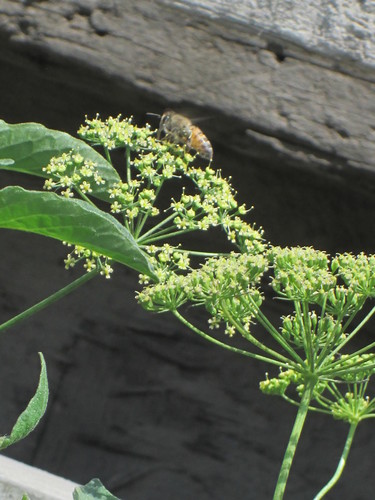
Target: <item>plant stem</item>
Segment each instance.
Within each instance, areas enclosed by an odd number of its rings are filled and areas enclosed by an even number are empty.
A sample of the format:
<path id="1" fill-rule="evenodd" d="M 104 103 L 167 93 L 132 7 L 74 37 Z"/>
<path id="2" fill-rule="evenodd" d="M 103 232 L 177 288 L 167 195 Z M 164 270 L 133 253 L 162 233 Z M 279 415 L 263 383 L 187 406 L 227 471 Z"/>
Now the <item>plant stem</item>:
<path id="1" fill-rule="evenodd" d="M 256 339 L 255 337 L 245 330 L 239 321 L 232 315 L 230 311 L 230 307 L 226 306 L 225 300 L 221 300 L 220 303 L 223 310 L 226 316 L 230 322 L 240 333 L 244 337 L 256 347 L 275 359 L 288 366 L 288 367 L 295 366 L 293 362 L 286 357 L 274 350 L 268 347 L 264 344 Z"/>
<path id="2" fill-rule="evenodd" d="M 268 331 L 271 335 L 294 359 L 299 365 L 303 365 L 305 363 L 302 359 L 283 337 L 267 318 L 256 304 L 254 300 L 250 297 L 252 303 L 257 312 L 256 318 L 266 331 Z"/>
<path id="3" fill-rule="evenodd" d="M 111 166 L 112 164 L 112 162 L 111 157 L 109 151 L 107 147 L 104 147 L 104 150 L 105 156 L 107 160 L 110 164 Z"/>
<path id="4" fill-rule="evenodd" d="M 128 147 L 127 146 L 125 150 L 126 168 L 126 179 L 128 183 L 130 182 L 131 178 L 131 163 L 130 148 Z"/>
<path id="5" fill-rule="evenodd" d="M 320 500 L 324 497 L 326 493 L 328 493 L 338 481 L 342 474 L 344 468 L 346 464 L 347 459 L 352 443 L 353 439 L 358 423 L 358 422 L 351 424 L 349 430 L 342 454 L 339 461 L 337 468 L 331 479 L 329 481 L 319 492 L 314 498 L 314 500 Z"/>
<path id="6" fill-rule="evenodd" d="M 140 238 L 136 240 L 137 242 L 138 243 L 149 244 L 160 240 L 174 237 L 177 235 L 183 234 L 187 234 L 190 232 L 196 231 L 196 229 L 195 228 L 189 229 L 184 229 L 167 233 L 173 228 L 167 228 L 162 231 L 156 233 L 156 235 L 152 237 L 148 237 L 145 243 L 144 236 L 144 235 Z"/>
<path id="7" fill-rule="evenodd" d="M 142 217 L 138 220 L 136 228 L 135 227 L 134 238 L 136 239 L 138 238 L 149 216 L 152 211 L 151 207 Z M 155 191 L 155 197 L 152 206 L 154 206 L 155 202 L 157 199 L 163 185 L 163 181 L 162 181 Z M 150 185 L 148 185 L 148 188 L 150 188 Z"/>
<path id="8" fill-rule="evenodd" d="M 239 354 L 243 355 L 262 361 L 278 366 L 282 366 L 286 368 L 291 366 L 288 364 L 283 363 L 278 360 L 270 358 L 241 349 L 231 346 L 220 341 L 212 337 L 193 325 L 176 310 L 175 311 L 171 311 L 183 324 L 196 333 L 205 339 L 225 349 L 233 352 Z"/>
<path id="9" fill-rule="evenodd" d="M 309 314 L 309 308 L 307 302 L 303 300 L 302 305 L 302 321 L 304 326 L 304 330 L 306 339 L 306 354 L 308 365 L 314 369 L 315 361 L 315 355 L 314 350 L 312 344 L 311 322 L 311 318 Z"/>
<path id="10" fill-rule="evenodd" d="M 196 256 L 213 257 L 228 256 L 231 254 L 227 252 L 213 252 L 197 251 L 180 248 L 174 248 L 174 252 L 184 253 L 193 256 L 191 255 Z"/>
<path id="11" fill-rule="evenodd" d="M 148 231 L 143 234 L 138 238 L 137 239 L 137 243 L 140 244 L 147 238 L 161 227 L 163 226 L 177 216 L 174 212 L 167 217 L 159 223 L 155 225 Z"/>
<path id="12" fill-rule="evenodd" d="M 304 391 L 301 400 L 295 421 L 284 456 L 274 494 L 273 500 L 282 500 L 284 495 L 289 474 L 299 440 L 304 424 L 309 409 L 309 405 L 312 397 L 314 387 L 316 383 L 315 379 L 311 379 L 306 382 Z"/>
<path id="13" fill-rule="evenodd" d="M 55 302 L 73 291 L 77 288 L 93 278 L 99 273 L 99 270 L 95 270 L 85 274 L 65 287 L 22 312 L 4 323 L 0 325 L 0 332 L 1 332 L 14 325 L 31 316 Z"/>
<path id="14" fill-rule="evenodd" d="M 95 207 L 96 207 L 95 203 L 91 200 L 76 186 L 74 188 L 83 200 L 87 202 L 91 205 Z"/>
<path id="15" fill-rule="evenodd" d="M 375 305 L 371 310 L 366 316 L 349 335 L 348 334 L 344 341 L 339 344 L 335 349 L 330 352 L 330 356 L 333 356 L 343 348 L 356 334 L 369 320 L 371 317 L 375 312 Z M 366 347 L 364 352 L 371 348 L 375 345 L 375 343 L 372 343 Z M 363 350 L 363 349 L 359 351 L 357 352 L 362 352 Z"/>

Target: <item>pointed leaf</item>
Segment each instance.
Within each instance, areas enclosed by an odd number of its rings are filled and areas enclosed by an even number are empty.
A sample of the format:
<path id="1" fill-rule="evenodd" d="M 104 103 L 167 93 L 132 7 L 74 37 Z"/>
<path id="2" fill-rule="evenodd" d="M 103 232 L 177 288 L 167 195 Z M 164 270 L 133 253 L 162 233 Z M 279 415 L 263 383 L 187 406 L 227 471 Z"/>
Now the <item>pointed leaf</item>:
<path id="1" fill-rule="evenodd" d="M 65 198 L 50 192 L 28 191 L 15 185 L 0 190 L 0 228 L 15 229 L 39 234 L 82 246 L 111 258 L 142 273 L 152 276 L 153 272 L 147 256 L 139 247 L 129 231 L 123 226 L 111 215 L 82 200 Z"/>
<path id="2" fill-rule="evenodd" d="M 73 500 L 120 500 L 110 493 L 104 486 L 99 479 L 95 478 L 85 485 L 75 488 L 73 495 Z"/>
<path id="3" fill-rule="evenodd" d="M 38 387 L 36 393 L 30 401 L 27 407 L 18 418 L 9 436 L 4 436 L 0 438 L 0 450 L 2 450 L 26 437 L 36 426 L 46 411 L 48 400 L 48 394 L 49 396 L 47 373 L 45 361 L 42 353 L 39 353 L 41 364 L 41 369 Z"/>
<path id="4" fill-rule="evenodd" d="M 50 129 L 36 123 L 25 123 L 10 125 L 0 119 L 0 158 L 14 160 L 13 164 L 8 162 L 0 163 L 0 168 L 29 174 L 45 178 L 50 176 L 41 170 L 47 165 L 52 157 L 58 156 L 71 150 L 82 155 L 85 159 L 89 159 L 95 162 L 99 173 L 106 183 L 98 186 L 93 183 L 91 195 L 109 202 L 108 186 L 121 181 L 118 173 L 106 159 L 86 143 L 73 137 L 66 133 Z"/>

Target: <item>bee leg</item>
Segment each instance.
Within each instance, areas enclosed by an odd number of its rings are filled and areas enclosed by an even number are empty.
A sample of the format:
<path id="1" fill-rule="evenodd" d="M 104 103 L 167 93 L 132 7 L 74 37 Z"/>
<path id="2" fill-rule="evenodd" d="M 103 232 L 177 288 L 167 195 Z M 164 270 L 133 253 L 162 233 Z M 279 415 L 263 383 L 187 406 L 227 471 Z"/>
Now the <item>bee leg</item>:
<path id="1" fill-rule="evenodd" d="M 159 126 L 157 133 L 157 139 L 160 140 L 162 132 L 164 131 L 165 133 L 165 125 L 166 117 L 164 114 L 161 118 Z M 165 135 L 167 136 L 166 132 Z"/>
<path id="2" fill-rule="evenodd" d="M 157 140 L 160 140 L 162 131 L 163 129 L 162 124 L 160 123 L 157 133 Z"/>

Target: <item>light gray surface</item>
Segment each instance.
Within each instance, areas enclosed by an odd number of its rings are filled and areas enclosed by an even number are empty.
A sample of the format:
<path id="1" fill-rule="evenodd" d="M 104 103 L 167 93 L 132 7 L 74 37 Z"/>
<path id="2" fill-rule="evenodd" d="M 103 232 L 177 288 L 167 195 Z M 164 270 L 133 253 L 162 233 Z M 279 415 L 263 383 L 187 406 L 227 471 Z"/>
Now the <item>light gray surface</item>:
<path id="1" fill-rule="evenodd" d="M 0 455 L 0 500 L 20 500 L 25 492 L 31 500 L 72 500 L 74 490 L 78 485 L 73 482 L 49 473 L 35 467 L 30 466 L 4 456 Z"/>
<path id="2" fill-rule="evenodd" d="M 259 35 L 268 34 L 279 38 L 284 41 L 289 41 L 304 49 L 321 54 L 325 58 L 330 59 L 342 58 L 348 61 L 352 59 L 359 66 L 370 66 L 369 78 L 374 79 L 373 70 L 375 66 L 375 5 L 372 0 L 357 1 L 349 0 L 212 0 L 162 0 L 162 3 L 180 8 L 185 11 L 194 10 L 202 15 L 219 21 L 224 20 L 243 25 L 245 29 Z"/>

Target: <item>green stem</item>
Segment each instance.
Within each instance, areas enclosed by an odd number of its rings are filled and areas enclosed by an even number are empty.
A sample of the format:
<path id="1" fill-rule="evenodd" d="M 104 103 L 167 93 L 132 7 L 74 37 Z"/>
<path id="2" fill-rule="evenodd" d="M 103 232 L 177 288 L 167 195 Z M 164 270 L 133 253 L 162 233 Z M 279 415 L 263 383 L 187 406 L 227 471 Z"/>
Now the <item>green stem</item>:
<path id="1" fill-rule="evenodd" d="M 277 359 L 282 363 L 290 368 L 292 366 L 298 369 L 294 363 L 286 357 L 270 348 L 265 345 L 259 341 L 246 330 L 243 327 L 239 321 L 231 314 L 230 309 L 226 304 L 225 300 L 221 300 L 220 303 L 223 310 L 230 323 L 238 330 L 240 334 L 260 350 L 264 351 L 267 354 Z"/>
<path id="2" fill-rule="evenodd" d="M 226 256 L 228 256 L 231 254 L 227 253 L 212 252 L 196 251 L 190 250 L 179 248 L 178 249 L 177 247 L 173 249 L 173 252 L 184 253 L 182 254 L 187 254 L 190 256 L 215 257 Z M 148 245 L 140 244 L 140 248 L 144 250 L 146 249 Z"/>
<path id="3" fill-rule="evenodd" d="M 303 301 L 302 304 L 302 319 L 304 327 L 304 331 L 306 340 L 306 355 L 309 366 L 314 370 L 315 361 L 314 357 L 314 352 L 312 344 L 311 322 L 311 318 L 309 315 L 309 310 L 307 302 Z"/>
<path id="4" fill-rule="evenodd" d="M 129 147 L 126 147 L 125 151 L 126 167 L 126 178 L 127 182 L 130 182 L 131 178 L 131 152 Z"/>
<path id="5" fill-rule="evenodd" d="M 371 317 L 375 312 L 375 305 L 371 310 L 366 316 L 352 332 L 346 337 L 344 341 L 339 344 L 334 350 L 330 352 L 330 356 L 332 356 L 332 357 L 344 347 L 358 332 L 369 320 Z M 368 350 L 368 348 L 372 348 L 375 344 L 375 342 L 367 346 L 366 350 Z"/>
<path id="6" fill-rule="evenodd" d="M 76 185 L 75 188 L 74 188 L 83 200 L 87 202 L 91 205 L 95 207 L 97 207 L 96 206 L 92 200 L 86 196 L 86 194 L 81 191 Z"/>
<path id="7" fill-rule="evenodd" d="M 346 331 L 352 322 L 355 317 L 362 308 L 366 300 L 365 298 L 362 298 L 358 303 L 356 307 L 349 316 L 344 325 L 343 326 L 343 331 L 346 332 Z M 350 308 L 350 304 L 347 304 L 344 308 L 342 317 L 344 318 L 347 314 L 347 313 Z"/>
<path id="8" fill-rule="evenodd" d="M 149 244 L 159 240 L 164 239 L 175 237 L 175 236 L 183 234 L 187 234 L 190 232 L 196 231 L 196 229 L 195 228 L 189 229 L 184 229 L 168 233 L 169 229 L 171 228 L 167 228 L 163 231 L 158 232 L 155 237 L 154 235 L 152 238 L 148 237 L 145 242 L 144 238 L 144 234 L 141 238 L 137 239 L 137 243 Z"/>
<path id="9" fill-rule="evenodd" d="M 294 306 L 296 314 L 296 320 L 298 320 L 299 325 L 301 332 L 306 332 L 305 321 L 304 323 L 302 308 L 301 302 L 297 300 L 294 300 Z M 302 338 L 303 346 L 303 350 L 306 356 L 307 361 L 309 360 L 308 355 L 309 357 L 308 351 L 309 353 L 307 339 L 307 335 L 303 333 Z"/>
<path id="10" fill-rule="evenodd" d="M 0 325 L 0 332 L 24 320 L 50 305 L 73 291 L 77 288 L 82 285 L 96 276 L 99 272 L 98 270 L 94 270 L 89 273 L 87 273 L 60 290 L 43 300 L 7 321 Z"/>
<path id="11" fill-rule="evenodd" d="M 370 373 L 375 368 L 375 364 L 367 364 L 369 360 L 373 361 L 375 354 L 368 359 L 363 359 L 357 362 L 355 368 L 350 368 L 344 367 L 341 369 L 331 369 L 323 370 L 319 370 L 319 378 L 322 380 L 328 380 L 333 377 L 333 380 L 338 377 L 342 377 L 345 375 L 358 373 L 364 371 L 364 366 L 367 373 Z M 353 359 L 354 355 L 349 355 L 345 360 L 345 361 Z M 340 382 L 344 383 L 343 381 Z"/>
<path id="12" fill-rule="evenodd" d="M 138 220 L 136 228 L 135 227 L 134 238 L 136 239 L 138 238 L 149 216 L 152 211 L 151 207 L 142 217 Z M 155 194 L 154 203 L 153 201 L 152 206 L 154 206 L 154 204 L 157 199 L 163 185 L 163 182 L 161 182 L 156 191 Z M 150 188 L 150 186 L 147 187 Z"/>
<path id="13" fill-rule="evenodd" d="M 189 255 L 192 256 L 192 255 L 196 256 L 213 257 L 228 256 L 231 254 L 227 252 L 226 253 L 216 252 L 212 252 L 196 251 L 180 248 L 176 248 L 175 247 L 174 252 L 184 253 Z"/>
<path id="14" fill-rule="evenodd" d="M 108 148 L 104 146 L 104 150 L 105 156 L 108 162 L 112 165 L 112 162 L 110 154 Z"/>
<path id="15" fill-rule="evenodd" d="M 176 213 L 173 213 L 167 217 L 159 223 L 154 226 L 148 231 L 143 234 L 138 238 L 137 239 L 137 243 L 140 244 L 151 235 L 156 231 L 158 231 L 160 227 L 162 227 L 174 218 L 176 217 Z"/>
<path id="16" fill-rule="evenodd" d="M 256 318 L 259 322 L 271 335 L 294 359 L 299 365 L 304 365 L 304 362 L 300 356 L 296 352 L 282 336 L 263 313 L 252 298 L 250 297 L 252 303 L 257 312 L 256 314 Z"/>
<path id="17" fill-rule="evenodd" d="M 286 364 L 274 359 L 263 356 L 241 349 L 233 347 L 218 340 L 205 333 L 196 327 L 183 317 L 177 310 L 171 311 L 183 324 L 196 333 L 205 339 L 225 349 L 233 352 L 239 354 L 247 356 L 257 360 L 266 362 L 277 366 L 290 367 L 290 365 Z"/>
<path id="18" fill-rule="evenodd" d="M 322 366 L 329 360 L 331 351 L 333 345 L 337 345 L 336 344 L 338 333 L 339 335 L 342 318 L 340 314 L 336 319 L 336 323 L 331 333 L 327 337 L 324 345 L 322 349 L 316 358 L 316 366 Z M 321 328 L 319 332 L 319 325 L 318 328 L 318 333 L 320 338 L 322 332 Z M 325 317 L 324 316 L 324 312 L 322 310 L 321 318 Z"/>
<path id="19" fill-rule="evenodd" d="M 314 411 L 314 412 L 332 416 L 332 414 L 330 410 L 324 410 L 326 409 L 319 408 L 309 405 L 309 411 Z M 299 407 L 300 403 L 300 401 L 296 401 L 289 397 L 284 394 L 285 395 L 282 395 L 283 400 L 284 400 L 293 405 Z"/>
<path id="20" fill-rule="evenodd" d="M 324 497 L 326 493 L 328 493 L 338 481 L 341 476 L 347 461 L 347 459 L 352 443 L 353 439 L 358 423 L 358 422 L 351 424 L 349 430 L 342 454 L 339 461 L 337 468 L 335 472 L 329 481 L 319 492 L 314 498 L 314 500 L 320 500 Z"/>
<path id="21" fill-rule="evenodd" d="M 309 409 L 309 405 L 312 397 L 313 391 L 316 381 L 312 379 L 307 381 L 305 387 L 301 400 L 295 421 L 284 456 L 274 494 L 273 500 L 282 500 L 284 496 L 285 490 L 291 467 L 304 424 Z"/>

